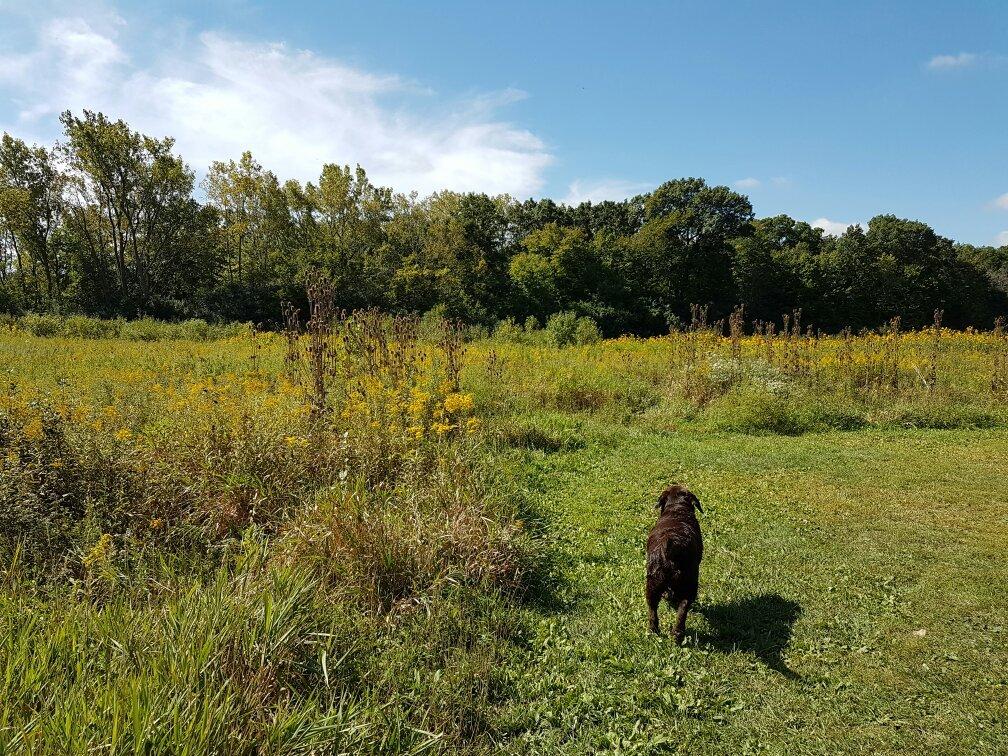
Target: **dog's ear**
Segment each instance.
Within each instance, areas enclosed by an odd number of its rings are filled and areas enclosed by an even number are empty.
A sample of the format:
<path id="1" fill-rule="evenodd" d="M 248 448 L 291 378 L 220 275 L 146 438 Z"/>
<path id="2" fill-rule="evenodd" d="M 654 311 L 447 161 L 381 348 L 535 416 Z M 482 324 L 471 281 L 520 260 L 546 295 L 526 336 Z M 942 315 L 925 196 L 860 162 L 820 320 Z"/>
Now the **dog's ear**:
<path id="1" fill-rule="evenodd" d="M 693 503 L 697 510 L 703 513 L 704 511 L 699 500 L 695 495 L 691 493 L 690 495 Z"/>
<path id="2" fill-rule="evenodd" d="M 663 514 L 667 501 L 667 493 L 663 492 L 658 498 L 655 506 L 659 511 L 660 514 Z"/>

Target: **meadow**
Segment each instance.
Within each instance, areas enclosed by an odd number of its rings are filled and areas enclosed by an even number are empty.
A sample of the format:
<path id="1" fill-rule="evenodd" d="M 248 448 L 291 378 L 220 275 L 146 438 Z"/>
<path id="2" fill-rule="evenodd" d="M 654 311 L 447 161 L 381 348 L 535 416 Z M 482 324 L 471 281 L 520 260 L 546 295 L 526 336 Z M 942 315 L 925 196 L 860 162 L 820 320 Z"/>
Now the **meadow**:
<path id="1" fill-rule="evenodd" d="M 340 321 L 323 307 L 295 335 L 199 324 L 9 321 L 0 342 L 0 752 L 343 753 L 642 753 L 1003 752 L 1008 742 L 1008 570 L 1002 557 L 1008 545 L 1008 333 L 927 330 L 817 336 L 792 316 L 781 331 L 740 319 L 708 327 L 700 311 L 689 330 L 662 338 L 601 340 L 581 323 L 556 321 L 544 329 L 505 324 L 490 336 L 446 324 L 362 313 Z M 684 647 L 647 633 L 643 597 L 643 545 L 657 492 L 672 479 L 687 483 L 703 501 L 706 556 Z"/>

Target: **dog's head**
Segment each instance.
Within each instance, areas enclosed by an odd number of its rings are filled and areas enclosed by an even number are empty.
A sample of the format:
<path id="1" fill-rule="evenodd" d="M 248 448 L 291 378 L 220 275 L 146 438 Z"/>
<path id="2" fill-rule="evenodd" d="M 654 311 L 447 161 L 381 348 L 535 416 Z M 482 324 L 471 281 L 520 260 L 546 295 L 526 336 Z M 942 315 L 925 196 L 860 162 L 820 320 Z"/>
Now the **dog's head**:
<path id="1" fill-rule="evenodd" d="M 691 513 L 695 509 L 703 512 L 699 499 L 690 491 L 684 486 L 677 484 L 673 484 L 664 490 L 658 498 L 656 507 L 659 511 L 659 516 L 665 513 L 666 509 L 688 509 Z"/>

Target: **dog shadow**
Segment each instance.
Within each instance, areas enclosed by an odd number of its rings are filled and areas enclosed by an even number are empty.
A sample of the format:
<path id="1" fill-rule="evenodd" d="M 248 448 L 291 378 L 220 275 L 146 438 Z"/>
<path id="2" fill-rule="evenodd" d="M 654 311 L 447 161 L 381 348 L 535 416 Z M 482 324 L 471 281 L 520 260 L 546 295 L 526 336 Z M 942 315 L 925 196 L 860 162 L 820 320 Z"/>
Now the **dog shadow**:
<path id="1" fill-rule="evenodd" d="M 748 597 L 725 602 L 696 606 L 695 611 L 704 616 L 712 629 L 712 633 L 696 632 L 696 640 L 701 644 L 705 643 L 722 652 L 740 651 L 753 654 L 765 665 L 790 679 L 801 680 L 801 676 L 789 668 L 784 662 L 782 656 L 791 639 L 794 624 L 801 615 L 802 609 L 798 603 L 774 593 Z"/>

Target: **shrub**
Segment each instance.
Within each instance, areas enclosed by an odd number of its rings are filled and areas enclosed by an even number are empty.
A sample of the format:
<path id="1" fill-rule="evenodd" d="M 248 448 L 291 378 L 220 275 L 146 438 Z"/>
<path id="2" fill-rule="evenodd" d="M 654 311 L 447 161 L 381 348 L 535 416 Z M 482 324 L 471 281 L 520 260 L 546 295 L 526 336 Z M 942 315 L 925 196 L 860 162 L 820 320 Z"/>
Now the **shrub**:
<path id="1" fill-rule="evenodd" d="M 577 315 L 573 312 L 559 312 L 550 316 L 547 322 L 545 330 L 548 332 L 553 342 L 556 346 L 561 347 L 575 343 L 575 337 L 577 330 Z"/>
<path id="2" fill-rule="evenodd" d="M 139 341 L 146 341 L 148 342 L 157 341 L 165 337 L 166 331 L 163 324 L 151 318 L 141 318 L 141 319 L 125 322 L 121 331 L 122 338 Z"/>
<path id="3" fill-rule="evenodd" d="M 527 339 L 527 332 L 512 318 L 509 318 L 499 321 L 493 332 L 493 337 L 501 341 L 513 343 L 524 343 Z"/>
<path id="4" fill-rule="evenodd" d="M 908 428 L 935 429 L 980 428 L 991 428 L 1006 424 L 1007 418 L 981 408 L 958 404 L 943 404 L 921 403 L 923 404 L 898 406 L 884 413 L 882 419 L 882 424 Z"/>
<path id="5" fill-rule="evenodd" d="M 119 318 L 108 320 L 78 315 L 63 317 L 31 314 L 10 319 L 9 326 L 43 337 L 58 337 L 88 339 L 121 338 L 129 340 L 150 342 L 173 339 L 197 341 L 232 338 L 248 331 L 249 325 L 244 323 L 211 324 L 201 319 L 192 319 L 180 322 L 169 322 L 146 318 L 130 321 Z"/>
<path id="6" fill-rule="evenodd" d="M 211 330 L 210 326 L 205 320 L 199 319 L 190 319 L 178 324 L 178 330 L 182 338 L 195 341 L 205 341 L 209 339 L 211 334 Z"/>
<path id="7" fill-rule="evenodd" d="M 119 337 L 124 320 L 104 320 L 82 316 L 71 316 L 62 321 L 61 335 L 74 338 L 93 339 Z"/>
<path id="8" fill-rule="evenodd" d="M 577 319 L 573 336 L 573 343 L 580 345 L 584 345 L 593 344 L 601 340 L 602 336 L 601 332 L 595 321 L 591 317 L 583 316 Z"/>
<path id="9" fill-rule="evenodd" d="M 554 313 L 547 322 L 545 330 L 554 345 L 561 347 L 571 345 L 585 345 L 594 343 L 602 339 L 601 332 L 593 319 L 586 316 L 578 317 L 576 313 L 570 311 Z"/>
<path id="10" fill-rule="evenodd" d="M 60 320 L 56 317 L 49 315 L 28 314 L 18 320 L 20 327 L 36 336 L 45 337 L 52 337 L 60 334 L 61 330 Z"/>

